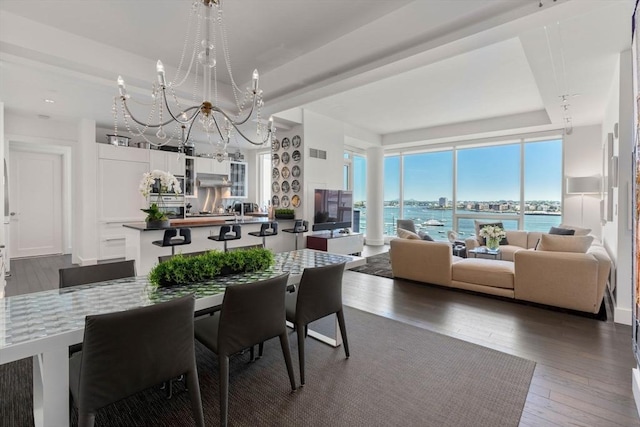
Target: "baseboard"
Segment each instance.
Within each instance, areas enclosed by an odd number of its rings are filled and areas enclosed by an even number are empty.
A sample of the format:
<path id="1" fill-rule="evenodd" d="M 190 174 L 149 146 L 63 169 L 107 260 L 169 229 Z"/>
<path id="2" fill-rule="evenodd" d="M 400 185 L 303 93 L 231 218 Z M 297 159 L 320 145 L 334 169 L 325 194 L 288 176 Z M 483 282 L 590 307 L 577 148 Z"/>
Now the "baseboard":
<path id="1" fill-rule="evenodd" d="M 626 325 L 632 325 L 632 313 L 631 309 L 622 308 L 618 307 L 614 307 L 614 322 Z"/>
<path id="2" fill-rule="evenodd" d="M 640 372 L 638 368 L 634 368 L 632 371 L 632 388 L 634 399 L 639 416 L 640 414 Z"/>
<path id="3" fill-rule="evenodd" d="M 374 240 L 366 238 L 365 239 L 365 244 L 368 246 L 383 246 L 385 243 L 384 239 L 380 240 Z"/>
<path id="4" fill-rule="evenodd" d="M 83 259 L 82 257 L 78 256 L 78 263 L 80 266 L 93 265 L 97 264 L 98 261 L 97 258 L 93 258 Z"/>

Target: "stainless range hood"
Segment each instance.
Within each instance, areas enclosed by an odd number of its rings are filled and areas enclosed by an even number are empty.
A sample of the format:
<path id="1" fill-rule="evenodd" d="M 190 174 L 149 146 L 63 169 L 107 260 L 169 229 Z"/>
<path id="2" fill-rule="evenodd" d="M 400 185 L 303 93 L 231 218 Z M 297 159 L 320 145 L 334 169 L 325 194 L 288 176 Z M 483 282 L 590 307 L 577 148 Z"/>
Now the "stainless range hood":
<path id="1" fill-rule="evenodd" d="M 197 186 L 203 188 L 228 187 L 229 187 L 233 184 L 227 179 L 227 177 L 223 175 L 205 174 L 197 174 Z"/>

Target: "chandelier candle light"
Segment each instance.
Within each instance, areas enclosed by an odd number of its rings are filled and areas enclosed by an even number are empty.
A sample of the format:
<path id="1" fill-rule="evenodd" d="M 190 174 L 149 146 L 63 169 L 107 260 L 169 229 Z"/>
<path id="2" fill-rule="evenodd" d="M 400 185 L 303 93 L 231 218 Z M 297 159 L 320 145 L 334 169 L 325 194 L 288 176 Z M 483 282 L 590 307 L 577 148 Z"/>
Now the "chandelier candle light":
<path id="1" fill-rule="evenodd" d="M 178 152 L 183 154 L 185 146 L 193 148 L 194 144 L 189 138 L 195 124 L 206 133 L 209 143 L 216 143 L 215 156 L 221 162 L 227 155 L 227 148 L 232 136 L 238 135 L 244 140 L 256 146 L 260 146 L 270 142 L 275 133 L 273 118 L 269 119 L 268 124 L 262 122 L 261 111 L 264 104 L 262 92 L 259 88 L 259 75 L 257 70 L 253 71 L 251 85 L 241 98 L 242 92 L 233 78 L 227 41 L 227 34 L 223 19 L 222 0 L 197 0 L 193 3 L 181 58 L 174 80 L 167 82 L 164 64 L 159 59 L 156 66 L 157 81 L 152 84 L 152 105 L 146 121 L 136 118 L 128 106 L 131 100 L 122 77 L 118 77 L 119 96 L 114 98 L 113 112 L 114 116 L 114 132 L 117 137 L 118 129 L 118 102 L 120 102 L 122 117 L 127 130 L 134 135 L 143 137 L 150 145 L 163 146 L 174 140 L 178 140 Z M 237 112 L 233 113 L 223 110 L 218 101 L 217 62 L 216 30 L 219 30 L 226 71 L 229 75 Z M 190 77 L 192 68 L 196 71 L 193 77 L 193 103 L 190 107 L 181 105 L 176 94 L 176 89 L 182 86 Z M 255 115 L 257 125 L 254 138 L 250 137 L 242 127 Z M 161 143 L 150 141 L 144 134 L 151 129 L 157 129 L 155 134 Z M 164 128 L 174 124 L 173 133 L 169 138 Z M 191 60 L 184 72 L 184 60 L 190 56 Z M 193 42 L 190 54 L 187 56 L 189 41 Z M 195 36 L 190 34 L 195 21 Z M 204 32 L 204 38 L 200 39 L 200 32 Z M 247 110 L 246 106 L 248 100 L 251 104 Z M 202 79 L 202 87 L 198 86 Z M 199 100 L 197 94 L 200 89 Z"/>

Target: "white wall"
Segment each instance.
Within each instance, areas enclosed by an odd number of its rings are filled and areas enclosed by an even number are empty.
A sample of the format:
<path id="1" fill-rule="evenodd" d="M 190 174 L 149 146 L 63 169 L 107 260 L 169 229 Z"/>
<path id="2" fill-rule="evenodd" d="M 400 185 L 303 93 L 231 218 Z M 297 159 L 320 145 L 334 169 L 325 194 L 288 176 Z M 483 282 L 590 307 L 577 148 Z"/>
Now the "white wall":
<path id="1" fill-rule="evenodd" d="M 574 128 L 572 134 L 564 136 L 564 177 L 580 177 L 602 175 L 602 133 L 600 124 L 595 126 L 578 127 Z M 572 195 L 566 194 L 566 179 L 563 183 L 563 223 L 573 225 L 580 226 L 582 221 L 582 227 L 591 229 L 593 234 L 601 238 L 602 234 L 600 216 L 600 195 Z"/>

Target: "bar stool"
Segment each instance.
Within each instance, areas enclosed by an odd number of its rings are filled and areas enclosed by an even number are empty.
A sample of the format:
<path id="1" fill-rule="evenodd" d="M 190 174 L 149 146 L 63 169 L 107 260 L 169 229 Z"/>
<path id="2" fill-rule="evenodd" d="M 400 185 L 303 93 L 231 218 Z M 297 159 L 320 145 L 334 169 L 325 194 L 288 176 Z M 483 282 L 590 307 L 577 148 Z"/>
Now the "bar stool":
<path id="1" fill-rule="evenodd" d="M 290 229 L 284 229 L 281 231 L 285 232 L 295 234 L 295 250 L 298 250 L 298 235 L 303 233 L 308 232 L 308 225 L 309 225 L 308 221 L 304 220 L 295 220 L 294 227 Z"/>
<path id="2" fill-rule="evenodd" d="M 175 255 L 175 246 L 179 246 L 184 245 L 191 244 L 191 232 L 190 228 L 182 228 L 178 229 L 167 229 L 164 233 L 163 240 L 153 241 L 152 244 L 162 247 L 171 247 L 171 256 Z M 176 237 L 179 231 L 180 237 Z"/>
<path id="3" fill-rule="evenodd" d="M 262 237 L 262 244 L 263 248 L 266 248 L 266 237 L 278 235 L 278 223 L 274 221 L 272 222 L 264 223 L 262 224 L 259 232 L 250 232 L 247 234 L 257 237 Z"/>
<path id="4" fill-rule="evenodd" d="M 220 227 L 219 235 L 215 236 L 209 236 L 208 239 L 216 241 L 220 241 L 224 242 L 224 251 L 227 252 L 227 241 L 233 240 L 237 240 L 241 238 L 241 226 L 237 224 L 232 226 L 228 225 L 224 225 Z"/>

